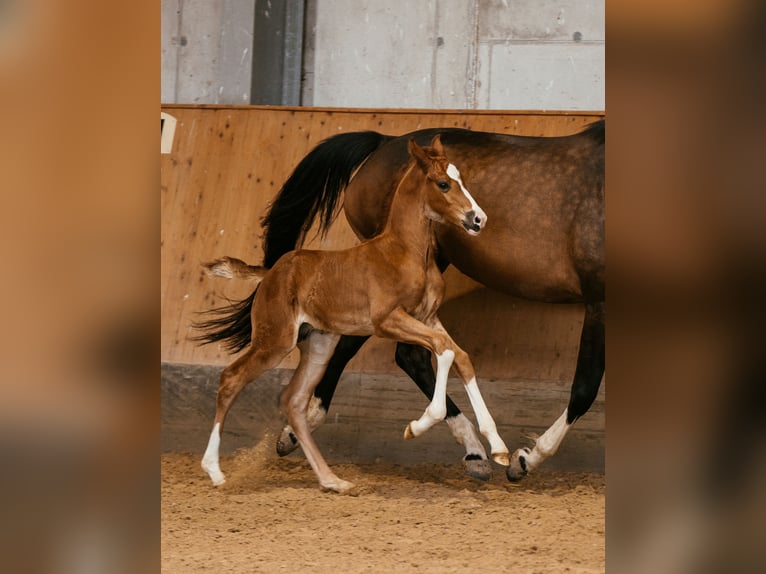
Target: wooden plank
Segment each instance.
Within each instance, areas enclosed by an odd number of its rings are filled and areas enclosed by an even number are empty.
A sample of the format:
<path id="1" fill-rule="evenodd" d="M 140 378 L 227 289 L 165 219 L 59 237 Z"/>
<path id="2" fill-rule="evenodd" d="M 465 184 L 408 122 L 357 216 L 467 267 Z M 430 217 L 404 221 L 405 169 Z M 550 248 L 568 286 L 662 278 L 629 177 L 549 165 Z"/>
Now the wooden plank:
<path id="1" fill-rule="evenodd" d="M 398 464 L 431 463 L 457 463 L 466 452 L 454 440 L 445 424 L 439 424 L 413 441 L 403 441 L 403 430 L 408 423 L 421 415 L 428 402 L 411 381 L 401 374 L 345 372 L 326 420 L 314 435 L 329 463 L 368 463 L 381 461 Z M 203 452 L 208 439 L 215 408 L 215 399 L 221 367 L 162 364 L 162 452 Z M 481 379 L 479 385 L 501 435 L 511 450 L 531 444 L 526 437 L 531 433 L 542 434 L 566 407 L 569 394 L 569 381 L 503 380 Z M 279 395 L 293 373 L 289 369 L 275 369 L 244 389 L 228 415 L 221 444 L 223 454 L 255 445 L 265 438 L 272 444 L 285 422 L 278 406 Z M 590 411 L 575 424 L 555 456 L 545 462 L 544 468 L 554 470 L 604 472 L 604 391 L 603 387 Z M 459 380 L 450 378 L 447 391 L 469 418 L 476 421 Z M 503 473 L 501 466 L 495 466 L 495 472 Z M 299 449 L 292 457 L 303 457 Z"/>
<path id="2" fill-rule="evenodd" d="M 262 259 L 260 218 L 296 164 L 322 139 L 341 132 L 370 129 L 389 134 L 400 134 L 427 127 L 462 127 L 478 130 L 529 135 L 561 135 L 575 132 L 604 114 L 597 112 L 569 113 L 533 112 L 389 110 L 357 110 L 269 107 L 164 105 L 161 110 L 178 118 L 173 153 L 161 155 L 162 236 L 161 240 L 162 360 L 177 363 L 224 365 L 231 361 L 229 354 L 214 346 L 198 347 L 189 340 L 197 312 L 222 303 L 222 296 L 237 300 L 249 294 L 251 285 L 205 278 L 199 263 L 227 254 L 256 263 Z M 447 301 L 440 315 L 459 343 L 473 356 L 479 373 L 485 377 L 523 377 L 568 381 L 573 373 L 582 312 L 578 305 L 547 305 L 525 301 L 491 292 L 452 269 L 447 272 Z M 396 372 L 391 341 L 372 340 L 348 367 L 353 371 Z M 342 215 L 324 241 L 310 241 L 309 247 L 335 249 L 357 243 Z M 295 352 L 282 362 L 283 368 L 296 365 Z M 479 316 L 481 321 L 466 319 Z"/>

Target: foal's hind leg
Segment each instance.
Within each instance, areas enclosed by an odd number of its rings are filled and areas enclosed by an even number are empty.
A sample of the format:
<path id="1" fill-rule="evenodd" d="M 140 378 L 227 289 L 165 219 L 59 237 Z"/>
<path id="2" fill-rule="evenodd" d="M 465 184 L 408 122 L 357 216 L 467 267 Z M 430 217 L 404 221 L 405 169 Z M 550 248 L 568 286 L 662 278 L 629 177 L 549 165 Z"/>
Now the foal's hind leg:
<path id="1" fill-rule="evenodd" d="M 489 480 L 493 472 L 483 445 L 472 423 L 446 394 L 446 422 L 457 442 L 465 447 L 466 455 L 462 458 L 467 473 L 474 478 L 482 480 Z M 426 348 L 399 342 L 397 346 L 396 353 L 396 362 L 414 381 L 429 400 L 433 400 L 435 387 L 436 377 L 432 367 L 430 353 Z"/>
<path id="2" fill-rule="evenodd" d="M 300 364 L 281 398 L 281 405 L 308 461 L 318 478 L 321 490 L 345 493 L 352 489 L 354 485 L 337 477 L 327 464 L 313 439 L 306 415 L 307 407 L 317 383 L 324 372 L 340 336 L 335 334 L 318 331 L 313 331 L 298 345 L 302 355 Z"/>
<path id="3" fill-rule="evenodd" d="M 270 347 L 266 349 L 251 349 L 236 360 L 222 372 L 216 401 L 217 405 L 213 428 L 201 465 L 210 477 L 214 485 L 218 486 L 225 482 L 225 477 L 220 468 L 219 461 L 219 449 L 222 429 L 226 415 L 234 401 L 244 387 L 267 370 L 275 367 L 292 348 L 287 346 L 280 347 Z"/>
<path id="4" fill-rule="evenodd" d="M 337 344 L 324 373 L 309 402 L 307 413 L 307 421 L 312 432 L 321 425 L 325 418 L 341 375 L 347 364 L 367 340 L 369 336 L 349 336 L 343 335 Z M 277 440 L 276 449 L 279 456 L 285 456 L 297 448 L 298 440 L 289 424 L 283 428 Z M 301 353 L 300 362 L 308 360 L 308 354 Z"/>
<path id="5" fill-rule="evenodd" d="M 597 396 L 605 368 L 604 303 L 586 305 L 586 312 L 582 332 L 577 364 L 568 407 L 551 427 L 537 439 L 532 449 L 524 448 L 516 450 L 511 459 L 511 463 L 506 470 L 507 478 L 511 481 L 518 481 L 556 452 L 575 420 L 587 412 Z"/>

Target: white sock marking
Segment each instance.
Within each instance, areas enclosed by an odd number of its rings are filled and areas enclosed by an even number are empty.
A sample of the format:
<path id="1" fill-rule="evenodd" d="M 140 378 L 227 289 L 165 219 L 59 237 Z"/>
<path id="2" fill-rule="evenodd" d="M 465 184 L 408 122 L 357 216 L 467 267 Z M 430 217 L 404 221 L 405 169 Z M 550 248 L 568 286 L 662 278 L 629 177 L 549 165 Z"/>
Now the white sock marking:
<path id="1" fill-rule="evenodd" d="M 439 421 L 444 419 L 446 415 L 446 389 L 449 370 L 454 359 L 455 353 L 451 349 L 447 349 L 441 354 L 437 354 L 437 369 L 434 396 L 432 400 L 421 417 L 416 421 L 412 421 L 409 426 L 411 431 L 414 436 L 418 436 L 430 428 Z"/>
<path id="2" fill-rule="evenodd" d="M 490 443 L 491 451 L 494 454 L 508 451 L 507 447 L 497 432 L 495 423 L 485 404 L 477 383 L 475 378 L 472 378 L 465 386 L 470 402 L 475 413 L 480 431 L 487 439 Z"/>
<path id="3" fill-rule="evenodd" d="M 225 482 L 225 477 L 220 469 L 219 462 L 220 432 L 220 423 L 216 423 L 211 433 L 208 445 L 202 460 L 202 467 L 209 475 L 214 485 L 217 486 Z"/>
<path id="4" fill-rule="evenodd" d="M 529 455 L 524 455 L 527 466 L 530 470 L 536 467 L 549 457 L 555 454 L 567 433 L 571 425 L 567 424 L 567 409 L 563 413 L 544 434 L 538 438 L 532 451 Z"/>

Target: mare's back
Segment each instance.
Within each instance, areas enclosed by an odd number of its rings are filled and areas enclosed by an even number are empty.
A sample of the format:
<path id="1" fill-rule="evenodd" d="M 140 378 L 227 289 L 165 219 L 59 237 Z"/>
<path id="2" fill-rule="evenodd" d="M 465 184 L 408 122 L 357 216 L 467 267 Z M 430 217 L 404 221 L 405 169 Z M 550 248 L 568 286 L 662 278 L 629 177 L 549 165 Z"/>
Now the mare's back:
<path id="1" fill-rule="evenodd" d="M 556 301 L 578 301 L 582 295 L 581 280 L 583 261 L 572 250 L 573 241 L 590 246 L 590 269 L 603 249 L 604 129 L 602 121 L 578 135 L 553 138 L 523 137 L 455 129 L 424 130 L 387 141 L 362 167 L 346 191 L 345 208 L 348 221 L 361 238 L 379 233 L 385 221 L 393 192 L 407 162 L 407 140 L 413 136 L 418 143 L 429 141 L 435 133 L 443 133 L 441 140 L 448 158 L 459 170 L 465 185 L 488 216 L 487 226 L 478 237 L 469 237 L 459 228 L 443 225 L 436 230 L 440 252 L 461 271 L 484 284 L 509 293 L 533 299 Z"/>

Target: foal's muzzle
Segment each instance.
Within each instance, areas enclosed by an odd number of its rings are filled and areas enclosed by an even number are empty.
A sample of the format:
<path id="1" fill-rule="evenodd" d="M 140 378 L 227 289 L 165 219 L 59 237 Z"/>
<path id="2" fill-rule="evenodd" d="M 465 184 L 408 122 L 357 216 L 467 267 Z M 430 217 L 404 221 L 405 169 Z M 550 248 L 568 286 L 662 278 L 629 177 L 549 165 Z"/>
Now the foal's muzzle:
<path id="1" fill-rule="evenodd" d="M 471 210 L 465 214 L 465 216 L 462 222 L 463 226 L 468 232 L 470 234 L 475 235 L 479 233 L 486 223 L 487 217 L 483 211 L 479 210 Z"/>

